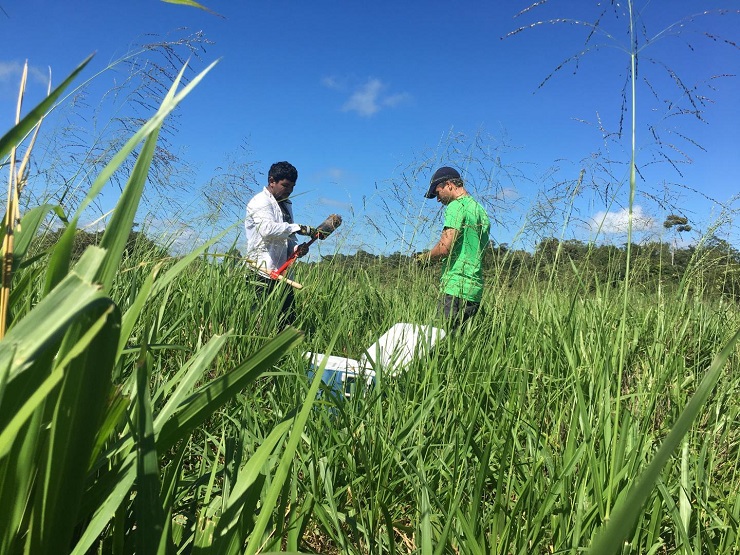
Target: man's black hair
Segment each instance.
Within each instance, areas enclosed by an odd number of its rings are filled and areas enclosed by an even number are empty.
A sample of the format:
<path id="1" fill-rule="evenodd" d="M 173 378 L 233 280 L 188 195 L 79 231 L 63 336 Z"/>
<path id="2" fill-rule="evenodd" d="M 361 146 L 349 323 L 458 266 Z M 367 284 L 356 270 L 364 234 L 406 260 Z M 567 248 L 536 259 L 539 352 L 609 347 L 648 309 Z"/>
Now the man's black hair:
<path id="1" fill-rule="evenodd" d="M 268 184 L 271 181 L 278 182 L 284 179 L 292 182 L 296 182 L 298 177 L 298 173 L 296 168 L 293 165 L 286 161 L 282 161 L 273 164 L 270 168 L 268 175 Z"/>

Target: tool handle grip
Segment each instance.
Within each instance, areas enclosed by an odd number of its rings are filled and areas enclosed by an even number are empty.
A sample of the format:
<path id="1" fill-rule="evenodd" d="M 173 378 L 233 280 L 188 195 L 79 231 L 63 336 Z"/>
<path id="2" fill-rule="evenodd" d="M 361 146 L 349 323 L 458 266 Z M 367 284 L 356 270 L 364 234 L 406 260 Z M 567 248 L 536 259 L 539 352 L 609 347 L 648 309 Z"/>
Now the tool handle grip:
<path id="1" fill-rule="evenodd" d="M 256 271 L 256 273 L 262 276 L 284 282 L 293 287 L 297 289 L 302 289 L 303 285 L 286 277 L 282 275 L 277 275 L 275 278 L 272 274 L 277 272 L 266 272 L 264 268 L 259 266 L 253 261 L 247 259 L 246 264 Z"/>
<path id="2" fill-rule="evenodd" d="M 297 251 L 294 251 L 283 264 L 277 270 L 273 270 L 270 275 L 272 279 L 276 279 L 284 273 L 295 261 L 298 257 L 297 255 Z M 309 247 L 313 243 L 316 241 L 317 237 L 314 237 L 309 241 L 302 244 L 301 246 Z"/>

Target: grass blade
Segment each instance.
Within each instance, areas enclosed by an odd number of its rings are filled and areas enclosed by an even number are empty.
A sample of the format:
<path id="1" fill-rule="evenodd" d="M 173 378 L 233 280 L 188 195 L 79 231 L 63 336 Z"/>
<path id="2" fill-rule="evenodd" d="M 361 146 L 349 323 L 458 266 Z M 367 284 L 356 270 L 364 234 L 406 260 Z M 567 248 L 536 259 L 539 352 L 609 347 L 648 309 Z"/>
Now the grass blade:
<path id="1" fill-rule="evenodd" d="M 592 555 L 611 555 L 618 552 L 634 526 L 661 473 L 662 468 L 680 444 L 682 439 L 691 427 L 720 377 L 723 366 L 734 351 L 735 345 L 740 335 L 738 330 L 714 359 L 709 369 L 694 394 L 674 425 L 653 459 L 626 496 L 615 508 L 609 522 L 600 535 L 597 536 L 589 551 Z"/>
<path id="2" fill-rule="evenodd" d="M 148 383 L 150 362 L 145 346 L 142 347 L 137 367 L 136 378 L 137 388 L 136 409 L 137 494 L 135 500 L 137 553 L 157 555 L 165 553 L 168 542 L 168 528 L 160 497 L 159 465 L 154 437 L 152 413 Z"/>
<path id="3" fill-rule="evenodd" d="M 231 371 L 202 387 L 183 401 L 171 418 L 164 423 L 157 438 L 157 448 L 161 451 L 168 449 L 177 441 L 189 435 L 195 427 L 201 424 L 220 407 L 235 396 L 238 392 L 266 371 L 291 349 L 301 341 L 302 335 L 298 330 L 290 328 L 280 333 L 277 337 L 269 342 L 246 361 Z"/>
<path id="4" fill-rule="evenodd" d="M 33 208 L 24 215 L 21 221 L 20 228 L 15 235 L 15 243 L 13 253 L 13 273 L 17 270 L 24 258 L 33 240 L 35 239 L 39 229 L 49 212 L 53 211 L 60 215 L 62 209 L 56 205 L 44 204 Z"/>
<path id="5" fill-rule="evenodd" d="M 101 240 L 100 246 L 108 252 L 94 279 L 103 284 L 105 290 L 109 290 L 117 273 L 121 258 L 130 234 L 138 207 L 146 182 L 150 165 L 154 155 L 159 129 L 157 126 L 147 138 L 142 149 L 137 158 L 134 168 L 108 225 Z"/>
<path id="6" fill-rule="evenodd" d="M 293 423 L 292 431 L 287 443 L 286 448 L 281 457 L 279 465 L 263 501 L 263 509 L 260 513 L 250 536 L 249 543 L 244 551 L 244 555 L 253 555 L 261 550 L 263 538 L 269 521 L 272 517 L 272 508 L 276 506 L 277 499 L 290 470 L 295 452 L 301 437 L 321 384 L 322 372 L 318 370 L 315 374 L 310 388 L 306 395 L 306 399 Z"/>
<path id="7" fill-rule="evenodd" d="M 75 217 L 66 227 L 59 239 L 53 247 L 46 272 L 44 295 L 48 294 L 51 290 L 59 284 L 64 277 L 68 274 L 71 263 L 71 259 L 75 236 L 77 228 L 77 220 Z"/>
<path id="8" fill-rule="evenodd" d="M 79 318 L 61 346 L 61 359 L 65 360 L 64 353 L 71 353 L 77 350 L 80 342 L 88 342 L 88 346 L 69 362 L 54 411 L 45 459 L 42 463 L 27 544 L 28 551 L 35 554 L 58 553 L 60 546 L 69 547 L 73 531 L 78 522 L 78 510 L 84 490 L 88 464 L 95 441 L 97 427 L 101 422 L 111 386 L 111 376 L 120 325 L 120 314 L 110 299 L 101 299 L 90 306 L 89 311 Z M 92 339 L 85 333 L 91 330 L 97 331 Z"/>
<path id="9" fill-rule="evenodd" d="M 86 59 L 55 89 L 41 102 L 32 110 L 16 125 L 7 133 L 0 138 L 0 159 L 5 158 L 11 151 L 16 146 L 22 142 L 25 137 L 38 123 L 45 116 L 62 93 L 77 76 L 82 71 L 92 58 L 92 55 Z"/>

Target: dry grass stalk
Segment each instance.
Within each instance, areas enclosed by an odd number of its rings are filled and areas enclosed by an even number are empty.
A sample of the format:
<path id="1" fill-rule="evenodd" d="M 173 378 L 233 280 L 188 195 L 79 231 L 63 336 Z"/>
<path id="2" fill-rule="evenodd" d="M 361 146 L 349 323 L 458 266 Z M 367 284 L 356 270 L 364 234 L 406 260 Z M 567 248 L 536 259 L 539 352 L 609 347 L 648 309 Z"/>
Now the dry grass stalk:
<path id="1" fill-rule="evenodd" d="M 2 248 L 3 257 L 2 266 L 2 288 L 0 292 L 0 340 L 4 337 L 7 327 L 7 322 L 9 302 L 13 268 L 14 234 L 16 226 L 20 232 L 20 217 L 19 198 L 26 180 L 28 171 L 30 156 L 40 128 L 42 118 L 36 127 L 32 138 L 19 167 L 16 172 L 16 153 L 17 147 L 13 147 L 10 154 L 9 175 L 6 210 L 4 221 L 5 231 Z M 15 125 L 19 123 L 27 81 L 28 63 L 26 62 L 23 69 L 19 91 L 16 114 Z M 51 79 L 49 79 L 49 87 L 46 94 L 50 94 Z"/>

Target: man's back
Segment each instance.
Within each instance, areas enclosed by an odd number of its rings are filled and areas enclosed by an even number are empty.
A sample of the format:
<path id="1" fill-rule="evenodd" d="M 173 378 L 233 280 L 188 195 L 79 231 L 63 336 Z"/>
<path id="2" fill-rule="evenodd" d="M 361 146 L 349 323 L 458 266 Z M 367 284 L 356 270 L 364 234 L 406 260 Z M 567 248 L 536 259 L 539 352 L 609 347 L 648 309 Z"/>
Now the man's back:
<path id="1" fill-rule="evenodd" d="M 490 228 L 490 222 L 485 210 L 479 203 L 469 195 L 465 195 L 449 203 L 445 214 L 444 227 L 457 230 L 458 234 L 447 261 L 442 277 L 442 289 L 447 294 L 474 302 L 480 302 L 483 289 L 483 282 L 482 261 L 484 252 L 489 240 Z"/>

